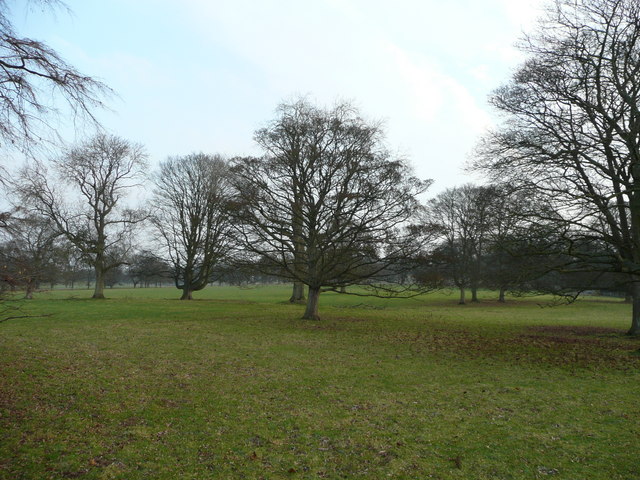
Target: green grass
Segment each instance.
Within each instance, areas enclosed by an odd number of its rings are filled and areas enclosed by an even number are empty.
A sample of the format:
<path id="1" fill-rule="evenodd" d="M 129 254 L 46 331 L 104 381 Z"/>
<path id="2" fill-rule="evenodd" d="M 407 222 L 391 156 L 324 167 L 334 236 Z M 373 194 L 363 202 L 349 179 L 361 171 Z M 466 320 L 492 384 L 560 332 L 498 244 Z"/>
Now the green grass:
<path id="1" fill-rule="evenodd" d="M 7 479 L 257 479 L 350 478 L 439 479 L 640 479 L 640 354 L 640 341 L 622 336 L 629 323 L 630 307 L 617 300 L 590 299 L 566 306 L 544 307 L 548 299 L 520 299 L 500 306 L 486 295 L 479 305 L 457 306 L 455 296 L 433 295 L 407 300 L 390 300 L 323 294 L 320 301 L 321 322 L 299 320 L 304 306 L 286 304 L 288 286 L 247 288 L 215 287 L 196 293 L 197 301 L 178 302 L 176 289 L 127 289 L 107 291 L 109 300 L 92 301 L 88 290 L 44 292 L 27 305 L 28 311 L 52 316 L 11 320 L 0 324 L 0 478 Z"/>

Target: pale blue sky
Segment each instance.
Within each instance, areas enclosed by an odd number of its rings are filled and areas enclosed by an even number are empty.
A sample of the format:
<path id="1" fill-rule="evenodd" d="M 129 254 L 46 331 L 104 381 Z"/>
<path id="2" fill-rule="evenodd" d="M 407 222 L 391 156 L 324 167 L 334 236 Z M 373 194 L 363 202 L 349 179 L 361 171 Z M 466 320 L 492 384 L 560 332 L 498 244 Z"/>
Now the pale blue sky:
<path id="1" fill-rule="evenodd" d="M 367 118 L 385 120 L 389 146 L 409 159 L 420 177 L 436 179 L 435 191 L 471 180 L 462 173 L 462 166 L 480 135 L 493 121 L 486 95 L 505 81 L 522 58 L 513 46 L 523 31 L 530 31 L 539 12 L 541 0 L 398 0 L 392 1 L 358 0 L 238 0 L 232 1 L 206 0 L 66 0 L 73 14 L 15 10 L 13 18 L 20 33 L 46 42 L 82 72 L 100 78 L 120 95 L 110 103 L 114 111 L 99 114 L 109 131 L 145 145 L 154 164 L 170 155 L 200 151 L 230 155 L 257 154 L 252 138 L 253 132 L 273 117 L 273 111 L 280 102 L 304 93 L 321 105 L 339 99 L 353 100 Z"/>

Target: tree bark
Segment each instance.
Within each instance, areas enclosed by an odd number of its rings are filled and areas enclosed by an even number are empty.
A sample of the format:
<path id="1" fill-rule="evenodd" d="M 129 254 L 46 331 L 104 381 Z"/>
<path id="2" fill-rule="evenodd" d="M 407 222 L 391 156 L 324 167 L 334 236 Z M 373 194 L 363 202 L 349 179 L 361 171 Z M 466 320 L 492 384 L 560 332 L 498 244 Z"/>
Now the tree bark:
<path id="1" fill-rule="evenodd" d="M 320 318 L 318 314 L 318 307 L 320 292 L 320 287 L 309 287 L 308 297 L 305 312 L 302 318 L 309 320 L 319 320 Z"/>
<path id="2" fill-rule="evenodd" d="M 471 289 L 472 297 L 471 301 L 474 302 L 479 302 L 477 294 L 477 289 L 478 288 L 474 287 Z"/>
<path id="3" fill-rule="evenodd" d="M 300 303 L 305 301 L 304 290 L 304 284 L 300 282 L 296 281 L 293 284 L 293 289 L 292 294 L 288 302 L 295 303 Z"/>
<path id="4" fill-rule="evenodd" d="M 640 335 L 640 282 L 634 282 L 631 287 L 632 291 L 633 300 L 632 313 L 632 323 L 627 335 L 634 336 Z"/>
<path id="5" fill-rule="evenodd" d="M 95 270 L 96 278 L 94 292 L 92 298 L 97 299 L 105 299 L 104 292 L 105 283 L 104 280 L 104 272 L 102 268 L 96 265 Z"/>
<path id="6" fill-rule="evenodd" d="M 501 287 L 499 291 L 499 295 L 498 302 L 503 303 L 505 303 L 505 288 Z"/>
<path id="7" fill-rule="evenodd" d="M 35 289 L 35 282 L 31 279 L 30 278 L 27 282 L 25 289 L 25 294 L 24 299 L 33 299 L 33 293 Z"/>
<path id="8" fill-rule="evenodd" d="M 191 289 L 185 287 L 183 290 L 182 296 L 181 296 L 180 300 L 192 300 L 192 290 L 189 290 Z"/>
<path id="9" fill-rule="evenodd" d="M 459 303 L 460 305 L 464 305 L 465 303 L 465 288 L 460 288 L 460 296 Z"/>

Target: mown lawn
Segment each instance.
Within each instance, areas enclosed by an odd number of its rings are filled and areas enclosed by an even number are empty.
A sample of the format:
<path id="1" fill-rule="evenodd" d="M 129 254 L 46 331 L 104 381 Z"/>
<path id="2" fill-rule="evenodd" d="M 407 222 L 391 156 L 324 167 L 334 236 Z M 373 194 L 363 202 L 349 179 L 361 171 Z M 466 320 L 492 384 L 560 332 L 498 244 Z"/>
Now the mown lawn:
<path id="1" fill-rule="evenodd" d="M 596 299 L 550 308 L 538 299 L 512 300 L 501 306 L 486 296 L 479 305 L 456 306 L 455 296 L 432 295 L 410 300 L 384 300 L 326 294 L 321 297 L 321 322 L 300 321 L 303 306 L 287 304 L 288 286 L 248 288 L 216 287 L 197 293 L 194 302 L 178 302 L 176 289 L 127 289 L 108 291 L 109 300 L 92 302 L 89 290 L 44 292 L 26 306 L 30 312 L 51 316 L 11 320 L 0 324 L 0 478 L 7 479 L 279 479 L 351 478 L 438 479 L 640 479 L 640 341 L 623 337 L 631 308 L 617 300 Z"/>

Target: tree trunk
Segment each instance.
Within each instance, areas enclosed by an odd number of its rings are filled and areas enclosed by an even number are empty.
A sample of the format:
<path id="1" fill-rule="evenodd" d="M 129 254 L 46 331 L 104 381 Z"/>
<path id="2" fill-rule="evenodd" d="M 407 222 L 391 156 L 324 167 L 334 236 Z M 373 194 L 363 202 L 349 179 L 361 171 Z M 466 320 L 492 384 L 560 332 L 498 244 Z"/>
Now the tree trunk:
<path id="1" fill-rule="evenodd" d="M 628 335 L 636 336 L 640 335 L 640 282 L 634 282 L 632 285 L 633 306 L 632 307 L 632 321 L 631 326 L 627 334 Z"/>
<path id="2" fill-rule="evenodd" d="M 288 302 L 295 303 L 300 303 L 305 301 L 304 290 L 304 284 L 300 282 L 296 281 L 293 284 L 293 289 L 292 294 Z"/>
<path id="3" fill-rule="evenodd" d="M 460 288 L 460 296 L 459 303 L 460 305 L 464 305 L 465 303 L 465 288 L 461 287 L 463 288 Z"/>
<path id="4" fill-rule="evenodd" d="M 96 278 L 94 292 L 92 298 L 97 299 L 105 299 L 104 292 L 105 283 L 104 280 L 104 272 L 102 268 L 97 265 L 96 264 L 95 271 Z"/>
<path id="5" fill-rule="evenodd" d="M 499 296 L 498 301 L 501 303 L 505 303 L 505 288 L 501 287 L 499 291 Z"/>
<path id="6" fill-rule="evenodd" d="M 302 318 L 309 320 L 319 320 L 318 307 L 320 291 L 320 287 L 309 287 L 308 296 L 305 313 Z"/>
<path id="7" fill-rule="evenodd" d="M 192 300 L 192 290 L 189 290 L 191 289 L 185 287 L 183 290 L 182 296 L 181 296 L 180 300 Z"/>
<path id="8" fill-rule="evenodd" d="M 31 279 L 29 279 L 26 284 L 25 290 L 25 294 L 24 299 L 33 299 L 33 293 L 35 289 L 35 282 Z"/>
<path id="9" fill-rule="evenodd" d="M 477 294 L 477 287 L 473 287 L 471 290 L 472 294 L 472 298 L 471 301 L 474 302 L 479 302 Z"/>

